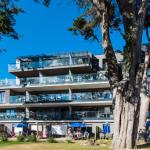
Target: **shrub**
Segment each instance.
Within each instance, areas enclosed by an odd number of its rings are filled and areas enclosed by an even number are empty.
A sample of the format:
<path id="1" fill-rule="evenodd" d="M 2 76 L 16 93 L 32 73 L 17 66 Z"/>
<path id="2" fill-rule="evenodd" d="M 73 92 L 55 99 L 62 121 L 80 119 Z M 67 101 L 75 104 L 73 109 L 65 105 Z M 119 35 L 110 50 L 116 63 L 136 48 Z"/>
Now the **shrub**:
<path id="1" fill-rule="evenodd" d="M 17 136 L 17 141 L 20 142 L 24 142 L 25 140 L 25 136 L 24 135 L 21 135 Z"/>
<path id="2" fill-rule="evenodd" d="M 8 141 L 8 137 L 6 133 L 1 133 L 0 136 L 0 142 L 7 142 Z"/>
<path id="3" fill-rule="evenodd" d="M 75 143 L 71 140 L 67 140 L 67 143 L 71 144 L 69 143 Z"/>
<path id="4" fill-rule="evenodd" d="M 49 143 L 57 143 L 57 142 L 56 139 L 55 141 L 53 137 L 49 137 L 47 141 Z"/>
<path id="5" fill-rule="evenodd" d="M 28 136 L 27 137 L 27 141 L 30 142 L 37 142 L 37 138 L 36 135 L 30 135 Z"/>

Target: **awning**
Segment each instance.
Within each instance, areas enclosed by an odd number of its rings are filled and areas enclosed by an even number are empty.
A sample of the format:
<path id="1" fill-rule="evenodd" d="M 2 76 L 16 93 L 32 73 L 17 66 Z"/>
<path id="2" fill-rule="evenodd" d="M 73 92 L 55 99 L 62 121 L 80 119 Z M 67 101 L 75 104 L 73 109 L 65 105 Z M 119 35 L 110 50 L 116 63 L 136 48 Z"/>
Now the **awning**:
<path id="1" fill-rule="evenodd" d="M 147 121 L 146 124 L 147 128 L 148 127 L 150 126 L 150 121 Z"/>
<path id="2" fill-rule="evenodd" d="M 82 128 L 86 127 L 85 124 L 81 123 L 71 123 L 70 122 L 69 127 L 78 127 Z"/>
<path id="3" fill-rule="evenodd" d="M 28 124 L 26 123 L 20 123 L 15 126 L 16 127 L 28 127 Z"/>
<path id="4" fill-rule="evenodd" d="M 110 133 L 110 125 L 108 124 L 103 124 L 103 133 L 105 134 Z"/>

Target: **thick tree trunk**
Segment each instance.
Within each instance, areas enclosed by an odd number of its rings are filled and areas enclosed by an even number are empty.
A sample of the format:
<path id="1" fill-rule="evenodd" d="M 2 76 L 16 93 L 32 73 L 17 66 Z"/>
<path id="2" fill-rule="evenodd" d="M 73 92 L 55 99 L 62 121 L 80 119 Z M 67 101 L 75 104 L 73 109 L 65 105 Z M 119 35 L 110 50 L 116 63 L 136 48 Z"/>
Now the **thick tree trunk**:
<path id="1" fill-rule="evenodd" d="M 142 81 L 142 86 L 140 96 L 141 98 L 140 111 L 139 124 L 138 131 L 141 129 L 145 129 L 146 125 L 145 127 L 145 123 L 147 119 L 147 115 L 149 107 L 150 99 L 147 94 L 147 71 L 150 59 L 149 53 L 147 51 L 145 54 L 144 68 L 143 72 L 144 70 Z"/>
<path id="2" fill-rule="evenodd" d="M 114 130 L 113 145 L 113 149 L 115 150 L 126 149 L 124 148 L 130 149 L 134 148 L 136 145 L 136 140 L 138 128 L 139 113 L 140 105 L 139 94 L 133 96 L 135 97 L 130 97 L 130 101 L 122 92 L 127 93 L 120 87 L 118 87 L 116 96 L 115 97 L 114 117 Z M 131 103 L 132 99 L 131 101 L 132 98 L 134 102 L 136 98 L 137 103 Z M 116 90 L 115 88 L 114 90 Z"/>
<path id="3" fill-rule="evenodd" d="M 138 131 L 141 129 L 146 129 L 145 123 L 147 119 L 147 115 L 149 107 L 150 100 L 148 96 L 143 93 L 140 94 L 141 99 L 140 114 L 139 120 L 139 124 Z"/>

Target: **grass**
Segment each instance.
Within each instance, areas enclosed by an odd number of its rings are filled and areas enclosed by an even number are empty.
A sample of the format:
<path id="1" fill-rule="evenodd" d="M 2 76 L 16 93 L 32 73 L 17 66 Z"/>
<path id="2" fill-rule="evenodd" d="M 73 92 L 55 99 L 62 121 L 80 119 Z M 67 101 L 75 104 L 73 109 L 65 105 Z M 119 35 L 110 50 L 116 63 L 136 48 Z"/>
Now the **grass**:
<path id="1" fill-rule="evenodd" d="M 100 146 L 93 146 L 85 145 L 81 145 L 81 143 L 76 143 L 68 144 L 67 142 L 55 143 L 49 143 L 45 142 L 35 143 L 29 144 L 29 141 L 28 143 L 18 142 L 4 142 L 6 143 L 1 143 L 0 146 L 0 150 L 31 150 L 31 148 L 32 146 L 32 150 L 96 150 L 100 149 Z M 109 148 L 108 147 L 104 147 L 101 149 L 105 150 L 109 150 Z"/>
<path id="2" fill-rule="evenodd" d="M 98 149 L 105 150 L 110 150 L 111 148 L 111 141 L 109 140 L 100 140 L 96 141 L 97 146 L 92 146 L 86 144 L 89 142 L 84 140 L 84 141 L 80 140 L 82 141 L 74 142 L 71 144 L 70 144 L 66 141 L 62 141 L 57 143 L 39 142 L 35 143 L 27 142 L 23 142 L 11 141 L 0 143 L 0 150 L 31 150 L 100 150 Z M 150 150 L 150 143 L 145 143 L 147 144 L 140 144 L 138 147 L 139 149 Z"/>

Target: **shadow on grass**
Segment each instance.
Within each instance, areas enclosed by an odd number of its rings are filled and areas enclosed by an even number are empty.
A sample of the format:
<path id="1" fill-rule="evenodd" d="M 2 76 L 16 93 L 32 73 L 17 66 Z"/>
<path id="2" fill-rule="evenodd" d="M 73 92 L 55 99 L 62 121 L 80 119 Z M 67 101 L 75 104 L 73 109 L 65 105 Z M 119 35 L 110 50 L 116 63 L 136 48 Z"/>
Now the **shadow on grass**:
<path id="1" fill-rule="evenodd" d="M 146 148 L 150 148 L 150 143 L 146 143 L 144 144 L 138 145 L 137 148 L 140 149 Z"/>

